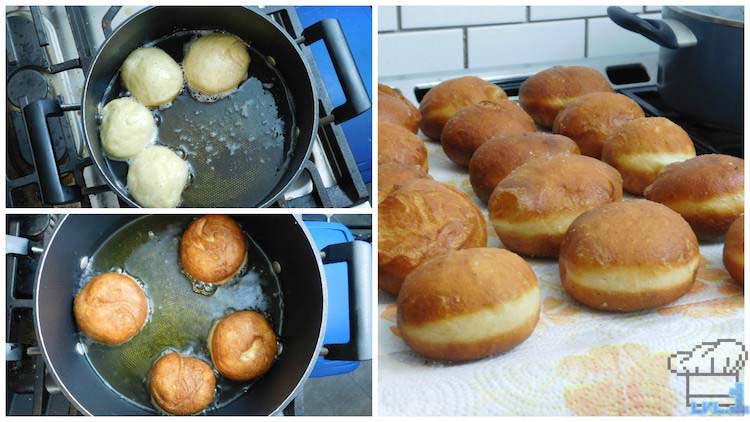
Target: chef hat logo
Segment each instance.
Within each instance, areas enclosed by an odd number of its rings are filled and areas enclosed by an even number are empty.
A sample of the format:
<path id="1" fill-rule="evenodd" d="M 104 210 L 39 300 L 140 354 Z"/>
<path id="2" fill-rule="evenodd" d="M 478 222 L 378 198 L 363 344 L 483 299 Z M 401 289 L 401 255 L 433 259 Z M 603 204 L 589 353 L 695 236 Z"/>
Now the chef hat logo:
<path id="1" fill-rule="evenodd" d="M 701 374 L 723 375 L 738 374 L 744 367 L 744 365 L 748 358 L 748 353 L 743 343 L 733 339 L 720 339 L 713 342 L 704 342 L 695 346 L 690 352 L 680 351 L 669 356 L 668 365 L 670 372 L 680 375 Z"/>

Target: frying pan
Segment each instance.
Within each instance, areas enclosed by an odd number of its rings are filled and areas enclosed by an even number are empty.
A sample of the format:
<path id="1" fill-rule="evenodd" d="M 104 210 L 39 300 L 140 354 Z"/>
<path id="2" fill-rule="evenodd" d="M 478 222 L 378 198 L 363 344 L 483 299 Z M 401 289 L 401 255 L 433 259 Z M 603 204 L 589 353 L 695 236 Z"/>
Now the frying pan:
<path id="1" fill-rule="evenodd" d="M 371 358 L 371 327 L 370 323 L 371 295 L 370 271 L 371 253 L 370 245 L 360 241 L 330 245 L 319 252 L 300 218 L 292 215 L 240 215 L 233 217 L 264 251 L 270 260 L 278 262 L 281 270 L 278 276 L 284 304 L 283 321 L 283 351 L 270 371 L 254 383 L 246 393 L 224 406 L 210 412 L 211 415 L 268 415 L 281 411 L 294 398 L 309 375 L 319 354 L 334 360 L 365 360 Z M 81 261 L 93 254 L 112 233 L 141 217 L 137 215 L 76 215 L 65 216 L 58 224 L 41 259 L 35 283 L 35 327 L 40 348 L 51 373 L 70 402 L 85 415 L 147 415 L 153 413 L 123 398 L 99 377 L 85 356 L 75 351 L 79 338 L 72 310 L 72 301 L 85 267 Z M 326 282 L 322 264 L 331 262 L 348 262 L 351 342 L 344 344 L 322 345 L 327 310 Z M 14 247 L 16 238 L 8 241 L 8 253 L 27 253 Z"/>
<path id="2" fill-rule="evenodd" d="M 193 31 L 225 31 L 238 36 L 250 44 L 252 61 L 247 89 L 256 92 L 231 105 L 229 101 L 232 96 L 200 108 L 186 99 L 161 113 L 164 126 L 159 129 L 166 145 L 186 155 L 195 175 L 183 196 L 183 207 L 261 207 L 270 205 L 286 190 L 302 170 L 309 156 L 319 125 L 344 122 L 370 109 L 371 103 L 338 20 L 326 19 L 308 27 L 295 39 L 264 14 L 246 7 L 148 7 L 131 16 L 113 30 L 103 23 L 106 39 L 92 60 L 86 76 L 81 109 L 84 139 L 93 162 L 111 189 L 129 206 L 138 206 L 126 189 L 127 164 L 106 158 L 98 134 L 99 107 L 119 95 L 119 69 L 129 53 L 142 45 L 155 44 L 165 48 L 179 63 L 182 58 L 181 44 L 173 42 L 175 34 Z M 60 115 L 77 107 L 63 106 L 52 100 L 40 100 L 25 106 L 24 111 L 44 201 L 53 205 L 74 202 L 82 195 L 78 188 L 62 185 L 55 162 L 46 117 Z M 310 68 L 299 46 L 320 41 L 324 41 L 347 101 L 320 120 L 318 97 Z M 256 112 L 268 111 L 268 95 L 272 95 L 280 120 L 284 122 L 283 145 L 273 145 L 270 152 L 263 149 L 269 142 L 253 142 Z M 227 146 L 219 156 L 213 155 L 221 146 L 209 137 L 216 131 L 223 132 L 224 137 L 237 136 L 233 148 Z M 250 100 L 258 102 L 261 83 L 267 93 L 263 108 L 248 113 L 240 110 Z M 190 136 L 181 140 L 175 130 L 185 130 Z M 212 151 L 195 147 L 206 141 Z M 229 118 L 226 114 L 232 109 L 239 113 Z M 190 35 L 185 35 L 180 41 L 187 42 Z M 245 153 L 235 155 L 237 148 Z"/>

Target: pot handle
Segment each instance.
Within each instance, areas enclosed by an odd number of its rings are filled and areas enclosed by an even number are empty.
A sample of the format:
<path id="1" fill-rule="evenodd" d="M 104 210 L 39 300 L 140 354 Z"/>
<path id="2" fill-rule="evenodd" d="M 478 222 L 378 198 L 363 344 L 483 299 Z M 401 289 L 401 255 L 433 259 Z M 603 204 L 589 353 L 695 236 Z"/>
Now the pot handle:
<path id="1" fill-rule="evenodd" d="M 318 41 L 323 40 L 330 57 L 347 101 L 339 106 L 335 107 L 332 113 L 335 123 L 339 124 L 355 117 L 371 108 L 371 102 L 365 86 L 353 57 L 348 43 L 338 20 L 334 19 L 324 19 L 303 30 L 301 41 L 306 45 L 310 45 Z"/>
<path id="2" fill-rule="evenodd" d="M 57 100 L 42 99 L 33 102 L 23 107 L 23 115 L 28 136 L 31 146 L 34 164 L 38 177 L 43 201 L 48 204 L 55 205 L 65 204 L 79 201 L 81 197 L 81 192 L 79 188 L 64 185 L 61 180 L 55 158 L 52 141 L 47 123 L 47 116 L 62 116 L 64 112 L 78 109 L 78 105 L 61 105 Z"/>
<path id="3" fill-rule="evenodd" d="M 370 244 L 363 241 L 356 240 L 348 243 L 333 244 L 324 248 L 322 260 L 324 264 L 339 262 L 347 262 L 349 284 L 348 288 L 349 298 L 350 332 L 350 339 L 348 343 L 323 345 L 329 350 L 325 358 L 331 360 L 372 360 L 372 275 L 371 271 L 372 255 L 372 248 Z"/>
<path id="4" fill-rule="evenodd" d="M 30 251 L 30 243 L 28 239 L 21 237 L 5 234 L 6 251 L 6 255 L 28 255 Z"/>
<path id="5" fill-rule="evenodd" d="M 674 49 L 693 46 L 697 44 L 697 40 L 695 36 L 689 28 L 681 22 L 670 19 L 659 20 L 655 19 L 643 19 L 627 11 L 621 7 L 615 6 L 611 6 L 607 8 L 607 14 L 612 21 L 621 27 L 628 30 L 642 35 L 652 41 L 665 48 Z"/>

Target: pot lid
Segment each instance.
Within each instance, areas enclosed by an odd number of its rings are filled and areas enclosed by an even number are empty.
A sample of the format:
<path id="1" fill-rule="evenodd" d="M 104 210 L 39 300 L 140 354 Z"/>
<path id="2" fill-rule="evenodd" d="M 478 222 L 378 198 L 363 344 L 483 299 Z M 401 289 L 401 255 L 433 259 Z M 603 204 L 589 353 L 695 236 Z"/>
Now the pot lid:
<path id="1" fill-rule="evenodd" d="M 678 7 L 670 7 L 675 11 L 703 21 L 737 27 L 744 27 L 744 6 L 680 6 Z"/>

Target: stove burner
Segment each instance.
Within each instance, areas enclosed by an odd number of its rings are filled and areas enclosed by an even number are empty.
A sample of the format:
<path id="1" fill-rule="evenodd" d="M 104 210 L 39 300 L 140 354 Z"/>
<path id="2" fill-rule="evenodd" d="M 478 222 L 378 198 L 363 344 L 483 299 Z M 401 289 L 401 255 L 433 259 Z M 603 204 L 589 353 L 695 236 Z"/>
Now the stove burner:
<path id="1" fill-rule="evenodd" d="M 40 72 L 29 69 L 23 69 L 12 75 L 7 85 L 7 95 L 10 102 L 17 107 L 22 107 L 34 101 L 46 98 L 49 90 L 48 84 L 46 79 Z"/>

